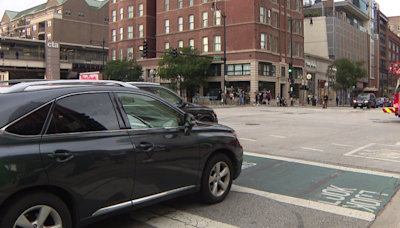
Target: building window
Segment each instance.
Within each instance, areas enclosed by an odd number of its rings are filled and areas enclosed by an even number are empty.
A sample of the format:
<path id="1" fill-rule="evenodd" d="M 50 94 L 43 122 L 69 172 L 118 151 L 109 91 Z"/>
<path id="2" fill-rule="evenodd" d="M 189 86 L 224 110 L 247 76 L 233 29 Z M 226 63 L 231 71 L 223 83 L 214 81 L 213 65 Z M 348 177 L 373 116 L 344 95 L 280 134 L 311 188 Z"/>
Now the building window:
<path id="1" fill-rule="evenodd" d="M 216 11 L 215 14 L 214 26 L 215 25 L 221 25 L 221 12 L 220 11 Z"/>
<path id="2" fill-rule="evenodd" d="M 269 41 L 268 39 L 269 46 L 269 50 L 272 51 L 272 35 L 269 35 Z"/>
<path id="3" fill-rule="evenodd" d="M 276 12 L 274 12 L 274 27 L 277 28 L 278 26 L 278 13 Z"/>
<path id="4" fill-rule="evenodd" d="M 165 33 L 168 34 L 169 32 L 169 20 L 165 20 Z"/>
<path id="5" fill-rule="evenodd" d="M 178 31 L 183 31 L 183 17 L 179 17 L 178 20 Z"/>
<path id="6" fill-rule="evenodd" d="M 139 17 L 142 17 L 144 15 L 143 8 L 143 4 L 139 4 L 138 6 L 139 10 Z"/>
<path id="7" fill-rule="evenodd" d="M 300 43 L 299 42 L 295 42 L 295 56 L 300 56 Z"/>
<path id="8" fill-rule="evenodd" d="M 270 63 L 266 63 L 260 62 L 258 66 L 258 74 L 264 76 L 276 76 L 276 72 L 275 72 L 276 67 Z"/>
<path id="9" fill-rule="evenodd" d="M 274 3 L 277 3 L 277 0 L 273 0 Z"/>
<path id="10" fill-rule="evenodd" d="M 178 0 L 178 8 L 182 8 L 183 6 L 183 0 Z"/>
<path id="11" fill-rule="evenodd" d="M 138 53 L 138 57 L 139 59 L 143 59 L 143 55 L 142 50 L 143 50 L 143 46 L 139 46 L 138 49 L 139 50 Z M 132 55 L 133 57 L 133 54 Z"/>
<path id="12" fill-rule="evenodd" d="M 183 41 L 179 40 L 181 41 L 178 41 L 178 48 L 183 48 Z"/>
<path id="13" fill-rule="evenodd" d="M 143 37 L 144 33 L 143 29 L 143 25 L 141 23 L 138 27 L 138 32 L 139 38 Z"/>
<path id="14" fill-rule="evenodd" d="M 116 22 L 116 10 L 112 10 L 112 22 Z"/>
<path id="15" fill-rule="evenodd" d="M 51 40 L 52 36 L 51 33 L 50 33 L 46 34 L 46 36 L 47 40 Z"/>
<path id="16" fill-rule="evenodd" d="M 281 67 L 281 77 L 285 77 L 286 70 L 285 67 Z"/>
<path id="17" fill-rule="evenodd" d="M 32 31 L 36 31 L 37 26 L 35 25 L 32 26 Z"/>
<path id="18" fill-rule="evenodd" d="M 291 0 L 287 0 L 287 8 L 290 9 L 291 7 Z"/>
<path id="19" fill-rule="evenodd" d="M 271 9 L 269 9 L 268 12 L 268 24 L 271 25 L 271 20 L 272 22 L 271 17 Z"/>
<path id="20" fill-rule="evenodd" d="M 121 47 L 119 50 L 119 60 L 123 60 L 123 50 Z"/>
<path id="21" fill-rule="evenodd" d="M 291 24 L 290 19 L 291 21 L 291 17 L 288 17 L 288 24 L 287 22 L 288 26 L 288 32 L 291 32 L 291 26 L 292 28 Z"/>
<path id="22" fill-rule="evenodd" d="M 123 40 L 123 28 L 121 28 L 123 27 L 119 28 L 119 40 Z"/>
<path id="23" fill-rule="evenodd" d="M 264 7 L 260 7 L 260 22 L 262 23 L 266 23 L 266 8 Z"/>
<path id="24" fill-rule="evenodd" d="M 275 40 L 274 45 L 274 52 L 278 52 L 278 37 L 274 37 L 274 42 Z"/>
<path id="25" fill-rule="evenodd" d="M 111 52 L 111 58 L 112 60 L 116 60 L 116 51 L 114 48 Z"/>
<path id="26" fill-rule="evenodd" d="M 203 37 L 202 39 L 203 53 L 209 52 L 208 51 L 208 37 Z"/>
<path id="27" fill-rule="evenodd" d="M 61 14 L 62 12 L 62 10 L 61 9 L 57 9 L 57 14 Z"/>
<path id="28" fill-rule="evenodd" d="M 66 15 L 70 16 L 71 14 L 71 10 L 67 9 L 65 11 L 65 15 Z"/>
<path id="29" fill-rule="evenodd" d="M 116 30 L 112 30 L 112 41 L 115 42 L 116 40 Z"/>
<path id="30" fill-rule="evenodd" d="M 119 12 L 120 14 L 120 20 L 123 20 L 123 8 L 120 8 Z"/>
<path id="31" fill-rule="evenodd" d="M 79 16 L 80 18 L 84 18 L 84 12 L 79 12 Z"/>
<path id="32" fill-rule="evenodd" d="M 261 33 L 260 42 L 261 49 L 266 49 L 266 37 L 267 37 L 265 33 Z"/>
<path id="33" fill-rule="evenodd" d="M 165 0 L 165 11 L 169 11 L 169 0 Z"/>
<path id="34" fill-rule="evenodd" d="M 116 3 L 116 0 L 112 0 L 112 3 Z"/>
<path id="35" fill-rule="evenodd" d="M 207 0 L 202 0 L 202 3 L 207 3 L 209 1 Z"/>
<path id="36" fill-rule="evenodd" d="M 165 42 L 164 46 L 164 50 L 169 50 L 169 42 Z"/>
<path id="37" fill-rule="evenodd" d="M 214 51 L 221 51 L 221 36 L 214 36 Z"/>
<path id="38" fill-rule="evenodd" d="M 26 29 L 26 34 L 29 35 L 31 35 L 31 29 L 29 28 Z"/>
<path id="39" fill-rule="evenodd" d="M 202 19 L 203 22 L 202 25 L 203 28 L 208 27 L 208 12 L 203 12 L 202 15 L 203 18 Z"/>
<path id="40" fill-rule="evenodd" d="M 295 22 L 294 27 L 295 28 L 294 33 L 299 34 L 300 34 L 300 27 L 301 21 L 299 20 L 294 20 L 294 24 Z"/>
<path id="41" fill-rule="evenodd" d="M 128 6 L 128 18 L 133 18 L 134 16 L 134 7 L 132 6 Z"/>
<path id="42" fill-rule="evenodd" d="M 128 47 L 127 50 L 127 60 L 129 60 L 133 59 L 133 47 Z"/>
<path id="43" fill-rule="evenodd" d="M 192 50 L 194 50 L 194 44 L 195 46 L 194 42 L 194 39 L 189 39 L 189 45 Z"/>
<path id="44" fill-rule="evenodd" d="M 194 28 L 194 15 L 189 15 L 189 30 L 193 30 Z"/>
<path id="45" fill-rule="evenodd" d="M 250 64 L 230 64 L 232 65 L 227 65 L 227 75 L 250 75 Z"/>
<path id="46" fill-rule="evenodd" d="M 222 66 L 221 68 L 222 64 L 211 64 L 209 69 L 208 71 L 208 75 L 206 76 L 221 76 Z"/>
<path id="47" fill-rule="evenodd" d="M 193 6 L 194 4 L 194 0 L 188 0 L 189 2 L 189 6 Z"/>
<path id="48" fill-rule="evenodd" d="M 109 16 L 106 16 L 105 18 L 105 22 L 109 22 Z"/>
<path id="49" fill-rule="evenodd" d="M 50 20 L 48 21 L 47 22 L 47 27 L 51 27 L 52 21 Z"/>
<path id="50" fill-rule="evenodd" d="M 392 54 L 393 53 L 389 52 L 389 61 L 392 61 Z"/>
<path id="51" fill-rule="evenodd" d="M 295 10 L 298 11 L 299 11 L 299 0 L 295 0 Z"/>
<path id="52" fill-rule="evenodd" d="M 128 37 L 126 38 L 130 39 L 133 39 L 133 26 L 128 26 Z"/>
<path id="53" fill-rule="evenodd" d="M 389 49 L 392 49 L 392 41 L 389 41 Z"/>

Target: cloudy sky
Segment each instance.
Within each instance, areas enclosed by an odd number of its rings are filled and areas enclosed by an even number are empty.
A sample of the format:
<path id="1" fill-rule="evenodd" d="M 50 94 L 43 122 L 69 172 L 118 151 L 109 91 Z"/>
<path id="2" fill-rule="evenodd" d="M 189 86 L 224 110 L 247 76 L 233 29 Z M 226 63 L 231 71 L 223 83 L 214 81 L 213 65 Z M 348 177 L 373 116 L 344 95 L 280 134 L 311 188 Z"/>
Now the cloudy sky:
<path id="1" fill-rule="evenodd" d="M 5 10 L 21 11 L 25 9 L 47 2 L 46 0 L 0 0 L 0 17 L 2 17 L 4 13 Z M 375 0 L 380 4 L 380 8 L 383 13 L 387 16 L 400 16 L 400 0 Z"/>

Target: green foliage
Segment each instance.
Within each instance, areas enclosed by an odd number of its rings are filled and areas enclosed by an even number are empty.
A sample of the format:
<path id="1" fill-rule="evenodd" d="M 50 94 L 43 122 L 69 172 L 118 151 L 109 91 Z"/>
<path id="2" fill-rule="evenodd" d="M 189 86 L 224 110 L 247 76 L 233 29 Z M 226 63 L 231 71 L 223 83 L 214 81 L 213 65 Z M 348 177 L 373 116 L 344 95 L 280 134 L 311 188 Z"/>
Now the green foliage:
<path id="1" fill-rule="evenodd" d="M 158 63 L 158 75 L 163 79 L 170 80 L 172 84 L 175 84 L 180 81 L 180 86 L 182 88 L 187 88 L 191 86 L 203 86 L 208 87 L 206 80 L 208 73 L 212 60 L 208 58 L 205 58 L 193 56 L 179 54 L 179 53 L 192 54 L 199 55 L 200 53 L 195 49 L 193 50 L 189 47 L 178 48 L 178 56 L 174 59 L 172 53 L 172 48 L 169 49 L 170 54 L 165 54 L 161 56 L 162 59 Z M 179 79 L 178 75 L 181 77 L 181 82 Z"/>
<path id="2" fill-rule="evenodd" d="M 344 90 L 351 88 L 357 85 L 357 82 L 366 77 L 367 77 L 367 71 L 364 67 L 366 61 L 357 61 L 353 62 L 349 59 L 345 58 L 341 58 L 334 61 L 334 63 L 327 68 L 327 74 L 330 79 L 333 83 L 332 87 L 333 87 L 335 91 Z M 336 72 L 333 70 L 336 68 Z"/>
<path id="3" fill-rule="evenodd" d="M 137 65 L 136 59 L 127 60 L 125 59 L 123 60 L 113 60 L 108 62 L 106 67 L 105 69 L 105 73 L 106 79 L 110 80 L 127 81 L 141 81 L 140 77 L 142 74 L 142 66 L 138 64 Z"/>

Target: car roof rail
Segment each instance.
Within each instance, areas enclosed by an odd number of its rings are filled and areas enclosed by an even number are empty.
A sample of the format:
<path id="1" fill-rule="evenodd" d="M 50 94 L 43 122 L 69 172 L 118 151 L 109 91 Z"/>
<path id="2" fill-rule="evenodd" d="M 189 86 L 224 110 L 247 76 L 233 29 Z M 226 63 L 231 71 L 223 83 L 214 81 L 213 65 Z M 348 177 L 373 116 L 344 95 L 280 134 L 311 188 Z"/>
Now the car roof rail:
<path id="1" fill-rule="evenodd" d="M 68 86 L 75 85 L 88 85 L 109 86 L 119 86 L 138 89 L 137 87 L 127 83 L 119 81 L 111 80 L 39 80 L 28 82 L 22 82 L 14 85 L 10 87 L 6 90 L 1 93 L 12 93 L 21 92 L 25 91 L 28 87 L 33 86 L 55 85 L 59 86 L 58 87 L 58 88 L 63 86 L 64 85 Z M 1 80 L 0 83 L 2 82 Z"/>

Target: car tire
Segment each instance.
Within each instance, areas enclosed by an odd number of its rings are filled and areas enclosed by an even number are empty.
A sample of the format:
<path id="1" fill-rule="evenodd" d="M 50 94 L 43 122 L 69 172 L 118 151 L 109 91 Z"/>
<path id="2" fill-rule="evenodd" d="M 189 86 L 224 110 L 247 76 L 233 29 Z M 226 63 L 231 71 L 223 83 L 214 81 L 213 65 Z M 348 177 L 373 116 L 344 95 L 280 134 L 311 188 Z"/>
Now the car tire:
<path id="1" fill-rule="evenodd" d="M 72 222 L 70 213 L 68 208 L 64 202 L 58 197 L 51 193 L 41 192 L 36 192 L 24 195 L 19 195 L 13 200 L 3 207 L 0 219 L 0 227 L 17 227 L 17 223 L 21 224 L 28 221 L 32 223 L 38 220 L 37 216 L 41 213 L 37 213 L 44 211 L 48 213 L 43 223 L 44 224 L 37 224 L 37 227 L 50 226 L 54 226 L 58 225 L 64 228 L 72 228 Z"/>
<path id="2" fill-rule="evenodd" d="M 369 108 L 371 107 L 368 103 L 367 108 L 367 109 L 371 109 Z"/>
<path id="3" fill-rule="evenodd" d="M 208 117 L 206 117 L 200 120 L 203 122 L 210 123 L 214 123 L 214 121 L 211 121 L 213 120 Z"/>
<path id="4" fill-rule="evenodd" d="M 358 106 L 353 106 L 354 109 L 358 108 L 356 107 Z"/>
<path id="5" fill-rule="evenodd" d="M 223 201 L 228 194 L 230 190 L 232 183 L 233 169 L 232 163 L 228 157 L 223 154 L 219 153 L 214 155 L 209 159 L 204 168 L 201 181 L 201 185 L 200 190 L 198 194 L 202 201 L 208 204 L 214 204 Z M 217 171 L 219 166 L 219 172 Z"/>

